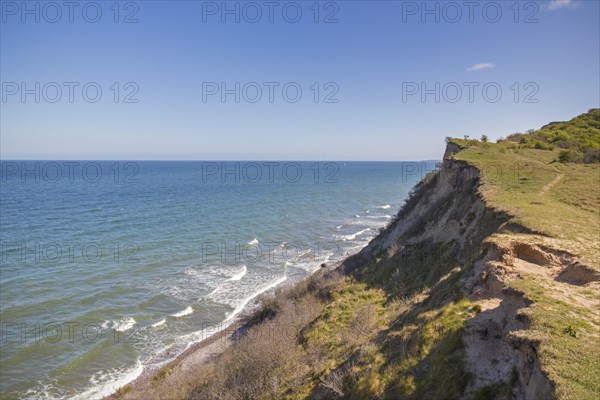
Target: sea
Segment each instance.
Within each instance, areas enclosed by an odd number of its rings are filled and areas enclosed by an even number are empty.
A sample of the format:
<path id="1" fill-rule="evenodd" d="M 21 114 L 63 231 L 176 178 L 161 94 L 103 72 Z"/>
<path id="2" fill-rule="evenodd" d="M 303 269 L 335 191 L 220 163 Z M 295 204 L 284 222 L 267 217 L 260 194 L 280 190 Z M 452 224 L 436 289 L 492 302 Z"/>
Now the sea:
<path id="1" fill-rule="evenodd" d="M 359 251 L 392 220 L 416 183 L 437 167 L 437 162 L 156 161 L 33 161 L 5 160 L 1 162 L 0 203 L 0 399 L 100 399 L 140 375 L 143 370 L 170 361 L 192 344 L 234 324 L 239 317 L 256 306 L 259 295 L 296 281 L 319 269 L 323 263 L 331 264 Z"/>

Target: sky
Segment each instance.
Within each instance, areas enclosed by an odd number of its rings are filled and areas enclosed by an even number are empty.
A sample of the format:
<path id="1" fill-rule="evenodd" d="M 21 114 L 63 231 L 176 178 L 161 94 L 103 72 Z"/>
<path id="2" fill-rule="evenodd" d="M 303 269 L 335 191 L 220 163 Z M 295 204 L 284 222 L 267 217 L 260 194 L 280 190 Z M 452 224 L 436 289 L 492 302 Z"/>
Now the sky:
<path id="1" fill-rule="evenodd" d="M 19 2 L 1 0 L 0 79 L 2 83 L 0 155 L 2 159 L 235 160 L 426 160 L 442 158 L 445 136 L 478 138 L 484 133 L 492 139 L 540 127 L 551 121 L 567 120 L 600 105 L 600 8 L 597 0 L 435 2 L 431 1 L 135 1 Z"/>

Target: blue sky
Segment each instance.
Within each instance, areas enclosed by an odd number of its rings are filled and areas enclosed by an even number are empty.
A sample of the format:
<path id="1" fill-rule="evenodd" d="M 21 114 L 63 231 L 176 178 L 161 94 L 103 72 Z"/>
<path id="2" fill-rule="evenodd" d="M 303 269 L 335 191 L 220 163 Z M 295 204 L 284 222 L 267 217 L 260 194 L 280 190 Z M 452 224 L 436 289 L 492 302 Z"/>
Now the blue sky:
<path id="1" fill-rule="evenodd" d="M 599 105 L 600 10 L 598 1 L 555 0 L 539 2 L 475 2 L 472 10 L 460 2 L 354 1 L 320 2 L 308 1 L 250 2 L 227 2 L 228 9 L 239 9 L 239 15 L 223 13 L 223 2 L 179 1 L 151 1 L 121 2 L 115 15 L 114 1 L 81 2 L 71 12 L 60 1 L 48 6 L 44 3 L 28 2 L 29 15 L 20 2 L 2 1 L 0 72 L 2 84 L 0 153 L 3 159 L 253 159 L 302 160 L 416 160 L 441 158 L 445 136 L 497 137 L 541 126 L 550 121 L 568 119 Z M 102 96 L 94 103 L 95 87 L 102 89 Z M 221 98 L 221 84 L 233 92 Z M 236 81 L 239 85 L 239 102 L 235 101 Z M 256 101 L 257 87 L 261 87 L 262 97 Z M 69 98 L 69 85 L 74 89 L 72 103 Z M 298 87 L 303 93 L 293 102 Z M 82 93 L 87 83 L 88 101 Z M 271 23 L 268 7 L 274 7 Z M 30 91 L 23 99 L 22 88 Z M 124 23 L 127 16 L 136 23 Z M 421 89 L 429 90 L 423 99 Z"/>

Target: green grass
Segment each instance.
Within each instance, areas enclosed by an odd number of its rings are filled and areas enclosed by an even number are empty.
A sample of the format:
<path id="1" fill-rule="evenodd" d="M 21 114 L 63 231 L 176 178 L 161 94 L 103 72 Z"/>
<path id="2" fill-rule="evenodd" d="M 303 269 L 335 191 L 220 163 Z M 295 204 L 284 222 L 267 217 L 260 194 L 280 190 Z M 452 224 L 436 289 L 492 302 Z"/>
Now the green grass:
<path id="1" fill-rule="evenodd" d="M 566 302 L 556 287 L 547 284 L 541 285 L 538 278 L 525 275 L 511 284 L 516 288 L 524 292 L 526 296 L 535 301 L 528 309 L 528 315 L 531 320 L 531 325 L 528 331 L 534 338 L 541 340 L 539 351 L 544 370 L 557 385 L 557 393 L 560 399 L 595 399 L 600 388 L 598 374 L 600 370 L 600 322 L 597 317 L 597 308 L 595 316 L 589 308 L 578 305 L 573 302 Z M 586 291 L 582 287 L 578 292 L 582 294 Z"/>
<path id="2" fill-rule="evenodd" d="M 467 299 L 463 298 L 457 301 L 448 303 L 438 308 L 431 308 L 425 304 L 422 312 L 416 314 L 416 319 L 409 316 L 398 321 L 398 325 L 400 329 L 390 332 L 386 350 L 391 357 L 389 365 L 385 373 L 388 381 L 393 382 L 395 377 L 400 377 L 389 390 L 389 397 L 394 398 L 421 399 L 419 398 L 438 399 L 459 398 L 467 383 L 468 377 L 465 371 L 464 358 L 464 344 L 462 340 L 466 320 L 473 316 L 472 305 Z M 396 351 L 399 341 L 409 345 L 405 349 L 406 354 L 396 358 Z"/>
<path id="3" fill-rule="evenodd" d="M 367 351 L 362 351 L 355 364 L 350 382 L 351 391 L 348 398 L 451 399 L 460 397 L 469 378 L 466 372 L 464 346 L 462 339 L 466 321 L 481 311 L 462 295 L 458 284 L 463 271 L 451 255 L 452 247 L 436 252 L 427 251 L 428 245 L 413 247 L 408 254 L 398 253 L 391 256 L 384 255 L 373 260 L 355 273 L 356 279 L 366 282 L 374 287 L 383 288 L 386 296 L 385 313 L 389 322 L 388 327 L 378 335 L 378 339 L 369 346 Z"/>
<path id="4" fill-rule="evenodd" d="M 302 343 L 308 353 L 320 350 L 324 359 L 321 369 L 314 369 L 314 379 L 289 398 L 311 398 L 310 394 L 319 384 L 319 380 L 336 369 L 345 368 L 345 397 L 349 399 L 381 398 L 428 399 L 451 399 L 460 397 L 469 378 L 464 363 L 465 356 L 462 338 L 466 321 L 481 311 L 461 294 L 457 286 L 462 271 L 449 261 L 447 266 L 440 266 L 441 259 L 410 260 L 411 268 L 400 268 L 406 281 L 404 286 L 390 286 L 378 281 L 379 275 L 373 273 L 380 270 L 389 272 L 399 260 L 397 255 L 391 257 L 384 256 L 368 264 L 354 277 L 345 277 L 331 294 L 331 300 L 324 308 L 322 313 L 304 332 Z M 432 272 L 449 270 L 443 278 Z M 358 326 L 362 329 L 358 336 L 351 335 Z M 368 310 L 371 319 L 365 318 L 364 310 Z M 431 288 L 426 282 L 435 282 Z M 424 273 L 413 275 L 416 270 Z"/>
<path id="5" fill-rule="evenodd" d="M 327 349 L 333 366 L 339 364 L 353 349 L 353 343 L 348 343 L 346 338 L 354 333 L 350 331 L 364 329 L 367 334 L 367 330 L 371 331 L 386 324 L 386 317 L 384 311 L 384 305 L 386 297 L 383 291 L 378 289 L 370 289 L 363 283 L 348 282 L 349 278 L 336 290 L 332 294 L 332 301 L 326 306 L 318 319 L 314 321 L 311 327 L 305 334 L 303 339 L 309 346 L 317 343 Z M 374 325 L 370 327 L 352 325 L 361 311 L 370 313 L 375 319 L 368 321 Z"/>
<path id="6" fill-rule="evenodd" d="M 494 144 L 451 139 L 464 149 L 454 156 L 479 168 L 482 172 L 481 191 L 488 206 L 508 212 L 515 223 L 530 231 L 527 239 L 546 244 L 580 257 L 589 267 L 600 269 L 600 254 L 598 240 L 600 233 L 600 164 L 564 164 L 555 162 L 560 150 L 551 151 L 524 148 L 509 142 Z M 596 397 L 600 388 L 598 376 L 600 372 L 600 341 L 597 303 L 599 296 L 596 289 L 569 285 L 568 290 L 571 294 L 565 294 L 559 283 L 523 274 L 510 285 L 524 292 L 534 303 L 526 309 L 532 325 L 526 332 L 540 341 L 539 356 L 543 369 L 556 384 L 558 397 L 562 399 L 591 399 Z M 477 395 L 483 399 L 490 392 L 485 388 Z M 582 306 L 573 296 L 586 300 L 588 305 Z M 596 141 L 600 139 L 600 134 L 592 137 Z M 519 235 L 511 234 L 509 239 Z"/>
<path id="7" fill-rule="evenodd" d="M 464 160 L 477 167 L 482 171 L 482 183 L 481 190 L 490 206 L 508 212 L 515 217 L 513 221 L 533 231 L 558 239 L 564 250 L 585 257 L 591 266 L 600 266 L 600 255 L 598 241 L 600 233 L 600 164 L 565 164 L 553 163 L 558 151 L 553 152 L 526 148 L 511 149 L 509 142 L 497 143 L 472 143 L 462 151 L 455 155 L 456 159 Z M 467 146 L 464 140 L 456 140 L 458 145 Z"/>

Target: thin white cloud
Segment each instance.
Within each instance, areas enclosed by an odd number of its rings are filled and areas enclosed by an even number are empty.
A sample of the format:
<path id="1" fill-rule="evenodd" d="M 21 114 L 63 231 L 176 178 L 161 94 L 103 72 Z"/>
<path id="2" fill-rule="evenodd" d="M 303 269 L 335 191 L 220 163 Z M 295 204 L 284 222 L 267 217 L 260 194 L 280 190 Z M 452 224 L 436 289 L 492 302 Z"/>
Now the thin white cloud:
<path id="1" fill-rule="evenodd" d="M 575 6 L 575 2 L 572 0 L 551 0 L 547 7 L 548 10 L 554 10 L 562 8 L 572 7 Z"/>
<path id="2" fill-rule="evenodd" d="M 466 71 L 478 71 L 486 69 L 490 69 L 495 68 L 496 65 L 493 63 L 488 63 L 479 63 L 472 66 L 466 69 Z"/>

